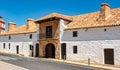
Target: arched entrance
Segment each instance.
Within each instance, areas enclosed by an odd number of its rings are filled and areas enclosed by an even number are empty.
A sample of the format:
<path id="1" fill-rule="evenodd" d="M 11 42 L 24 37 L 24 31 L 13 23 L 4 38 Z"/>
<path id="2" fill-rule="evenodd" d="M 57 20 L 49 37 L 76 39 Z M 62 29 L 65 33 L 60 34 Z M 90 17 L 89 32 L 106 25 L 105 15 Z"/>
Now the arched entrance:
<path id="1" fill-rule="evenodd" d="M 55 58 L 55 46 L 54 45 L 50 43 L 51 44 L 47 44 L 45 50 L 45 57 L 48 58 Z"/>

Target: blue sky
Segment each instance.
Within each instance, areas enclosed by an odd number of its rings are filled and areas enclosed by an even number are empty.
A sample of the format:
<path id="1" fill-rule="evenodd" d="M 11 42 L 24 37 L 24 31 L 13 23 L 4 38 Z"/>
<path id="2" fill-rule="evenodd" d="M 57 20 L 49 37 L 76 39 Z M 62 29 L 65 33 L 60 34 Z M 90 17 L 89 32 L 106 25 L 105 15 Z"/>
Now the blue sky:
<path id="1" fill-rule="evenodd" d="M 58 13 L 72 16 L 77 15 L 89 13 L 94 12 L 96 12 L 100 10 L 100 4 L 103 3 L 107 3 L 111 6 L 112 10 L 114 8 L 120 8 L 120 0 L 0 0 L 0 17 L 1 15 L 6 22 L 6 30 L 7 28 L 8 22 L 15 22 L 17 25 L 17 27 L 22 25 L 26 23 L 26 21 L 28 18 L 32 18 L 36 20 L 37 19 L 44 16 L 54 12 Z"/>

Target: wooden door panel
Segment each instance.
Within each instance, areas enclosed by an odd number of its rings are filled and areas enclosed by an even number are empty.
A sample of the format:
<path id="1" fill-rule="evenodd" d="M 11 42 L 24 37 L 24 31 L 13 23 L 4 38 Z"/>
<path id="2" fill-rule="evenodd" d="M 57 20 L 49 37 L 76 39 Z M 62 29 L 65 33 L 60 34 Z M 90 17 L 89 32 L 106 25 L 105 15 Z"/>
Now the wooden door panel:
<path id="1" fill-rule="evenodd" d="M 36 44 L 36 57 L 39 57 L 39 44 Z"/>
<path id="2" fill-rule="evenodd" d="M 62 59 L 66 59 L 66 44 L 64 43 L 62 44 L 61 45 L 61 57 Z"/>
<path id="3" fill-rule="evenodd" d="M 104 49 L 104 54 L 105 60 L 105 64 L 110 64 L 114 65 L 114 50 L 112 49 Z"/>

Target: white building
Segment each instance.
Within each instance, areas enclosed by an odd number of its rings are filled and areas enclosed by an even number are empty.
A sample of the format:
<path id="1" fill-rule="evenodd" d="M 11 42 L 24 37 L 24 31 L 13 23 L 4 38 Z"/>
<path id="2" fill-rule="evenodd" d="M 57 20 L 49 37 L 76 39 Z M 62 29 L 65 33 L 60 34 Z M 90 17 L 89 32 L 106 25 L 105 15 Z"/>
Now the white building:
<path id="1" fill-rule="evenodd" d="M 27 21 L 27 24 L 20 27 L 16 28 L 15 24 L 11 23 L 9 24 L 8 31 L 4 33 L 0 34 L 0 51 L 3 52 L 7 52 L 24 55 L 25 56 L 36 56 L 50 58 L 62 59 L 78 61 L 87 63 L 89 59 L 91 64 L 92 63 L 105 64 L 120 65 L 120 8 L 115 9 L 111 10 L 109 5 L 107 4 L 102 4 L 101 7 L 100 12 L 96 12 L 88 14 L 73 16 L 67 16 L 59 14 L 54 13 L 39 19 L 35 21 L 30 19 L 30 20 Z M 38 39 L 38 35 L 39 33 L 40 37 Z M 38 29 L 37 25 L 38 27 L 39 25 L 39 31 Z"/>
<path id="2" fill-rule="evenodd" d="M 12 22 L 11 21 L 8 25 L 8 31 L 5 32 L 0 35 L 0 52 L 4 52 L 8 53 L 17 54 L 25 56 L 34 56 L 38 57 L 39 53 L 35 52 L 39 50 L 38 47 L 39 49 L 38 39 L 38 35 L 39 31 L 38 33 L 38 28 L 37 24 L 34 23 L 34 20 L 30 19 L 28 19 L 26 24 L 20 27 L 16 28 L 16 24 Z"/>
<path id="3" fill-rule="evenodd" d="M 119 8 L 117 9 L 110 10 L 110 6 L 106 4 L 103 4 L 102 3 L 100 12 L 98 12 L 82 15 L 74 16 L 72 17 L 73 19 L 70 23 L 65 26 L 63 31 L 61 31 L 61 56 L 64 55 L 67 60 L 73 60 L 78 61 L 85 62 L 87 63 L 89 59 L 91 63 L 105 64 L 109 64 L 120 65 L 120 10 Z"/>

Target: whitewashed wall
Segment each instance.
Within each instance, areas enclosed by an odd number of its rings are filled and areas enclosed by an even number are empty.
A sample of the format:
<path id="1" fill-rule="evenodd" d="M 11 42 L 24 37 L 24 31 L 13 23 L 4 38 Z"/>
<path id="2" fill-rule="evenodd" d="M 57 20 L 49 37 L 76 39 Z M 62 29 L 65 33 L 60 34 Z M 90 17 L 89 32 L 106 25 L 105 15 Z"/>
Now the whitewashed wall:
<path id="1" fill-rule="evenodd" d="M 30 54 L 30 46 L 31 44 L 34 48 L 33 47 L 34 51 L 34 57 L 35 55 L 36 50 L 35 52 L 36 47 L 35 49 L 36 45 L 37 42 L 38 44 L 38 31 L 34 33 L 21 34 L 13 35 L 0 36 L 0 52 L 12 53 L 16 54 L 16 46 L 19 45 L 19 54 L 21 54 L 25 56 L 29 56 Z M 32 34 L 32 39 L 29 38 L 30 34 Z M 3 43 L 5 43 L 5 48 L 3 48 Z M 9 41 L 9 36 L 11 36 L 11 38 Z M 10 44 L 10 50 L 9 47 L 9 42 Z"/>
<path id="2" fill-rule="evenodd" d="M 64 35 L 63 35 L 65 31 L 63 30 L 67 27 L 66 26 L 65 24 L 70 23 L 62 19 L 61 18 L 59 24 L 60 22 L 60 44 L 62 43 L 62 39 Z M 61 45 L 60 46 L 60 60 L 61 58 Z"/>
<path id="3" fill-rule="evenodd" d="M 65 31 L 62 36 L 61 39 L 61 43 L 66 43 L 66 47 L 67 59 L 69 60 L 73 60 L 87 62 L 88 58 L 92 59 L 91 60 L 91 62 L 102 64 L 104 64 L 104 49 L 109 48 L 115 49 L 114 50 L 114 61 L 115 65 L 120 65 L 120 27 L 105 27 L 107 28 L 103 27 L 105 28 L 89 28 L 88 30 L 84 29 L 80 29 L 74 30 L 74 31 L 78 31 L 78 37 L 73 37 L 73 32 L 73 30 Z M 78 53 L 76 54 L 73 53 L 73 46 L 78 46 Z M 104 31 L 104 29 L 107 29 L 107 31 Z"/>

